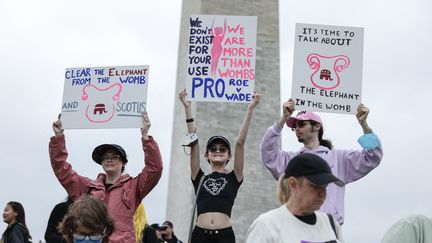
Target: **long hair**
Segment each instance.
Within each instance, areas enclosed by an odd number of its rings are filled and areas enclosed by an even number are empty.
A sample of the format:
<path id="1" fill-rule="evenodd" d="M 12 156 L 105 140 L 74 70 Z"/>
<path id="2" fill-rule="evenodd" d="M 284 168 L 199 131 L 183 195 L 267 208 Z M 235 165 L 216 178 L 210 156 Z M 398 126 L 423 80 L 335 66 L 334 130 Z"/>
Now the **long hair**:
<path id="1" fill-rule="evenodd" d="M 27 235 L 30 240 L 31 238 L 31 236 L 27 227 L 25 219 L 25 212 L 24 208 L 21 203 L 15 201 L 11 201 L 7 203 L 13 210 L 13 211 L 17 213 L 16 220 L 16 222 L 20 223 L 24 228 Z"/>
<path id="2" fill-rule="evenodd" d="M 63 220 L 58 227 L 60 234 L 61 232 L 68 243 L 73 242 L 73 234 L 76 230 L 78 226 L 80 226 L 92 231 L 104 234 L 103 243 L 108 243 L 109 237 L 114 231 L 114 221 L 108 213 L 106 205 L 99 199 L 89 196 L 84 196 L 72 204 Z"/>
<path id="3" fill-rule="evenodd" d="M 143 203 L 141 203 L 137 208 L 135 211 L 133 219 L 134 219 L 134 225 L 135 235 L 137 243 L 142 241 L 142 239 L 144 236 L 144 231 L 146 227 L 147 225 L 148 227 L 146 216 L 145 208 Z"/>
<path id="4" fill-rule="evenodd" d="M 326 147 L 330 150 L 333 149 L 333 146 L 331 141 L 327 139 L 323 139 L 324 130 L 322 124 L 319 123 L 311 120 L 310 122 L 312 126 L 317 125 L 315 124 L 319 124 L 321 125 L 320 129 L 318 133 L 319 144 L 322 146 Z"/>

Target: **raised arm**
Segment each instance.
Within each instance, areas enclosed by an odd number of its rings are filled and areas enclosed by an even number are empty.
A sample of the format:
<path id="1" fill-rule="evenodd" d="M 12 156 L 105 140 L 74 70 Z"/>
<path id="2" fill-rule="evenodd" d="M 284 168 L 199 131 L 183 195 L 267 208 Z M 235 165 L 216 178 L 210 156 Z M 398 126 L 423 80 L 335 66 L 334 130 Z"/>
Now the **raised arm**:
<path id="1" fill-rule="evenodd" d="M 253 96 L 253 98 L 252 102 L 248 105 L 246 114 L 244 118 L 243 123 L 240 129 L 238 136 L 236 140 L 235 154 L 234 161 L 234 171 L 236 175 L 238 181 L 241 181 L 243 178 L 244 156 L 244 147 L 248 131 L 252 117 L 255 107 L 259 104 L 261 96 L 260 94 L 255 92 Z"/>
<path id="2" fill-rule="evenodd" d="M 87 186 L 91 181 L 89 178 L 81 176 L 73 170 L 71 165 L 67 162 L 68 154 L 66 147 L 66 144 L 63 127 L 62 129 L 61 115 L 59 114 L 58 118 L 52 125 L 55 136 L 50 138 L 49 147 L 49 153 L 50 157 L 51 165 L 55 174 L 59 181 L 68 193 L 74 200 L 78 198 L 82 195 L 87 193 Z"/>
<path id="3" fill-rule="evenodd" d="M 138 206 L 141 201 L 157 184 L 161 176 L 163 169 L 163 163 L 158 144 L 153 138 L 153 137 L 147 134 L 151 126 L 151 123 L 147 112 L 143 112 L 142 115 L 143 126 L 141 129 L 142 141 L 142 145 L 145 157 L 144 159 L 145 165 L 142 170 L 142 171 L 138 176 L 138 187 L 137 187 L 139 198 L 136 202 Z"/>
<path id="4" fill-rule="evenodd" d="M 345 170 L 345 175 L 344 182 L 349 183 L 358 180 L 366 175 L 380 164 L 382 160 L 383 156 L 383 150 L 380 139 L 378 137 L 369 126 L 367 123 L 367 118 L 369 113 L 369 109 L 361 103 L 357 108 L 357 112 L 356 116 L 364 134 L 356 141 L 362 146 L 363 150 L 356 150 L 342 151 L 340 156 L 343 158 L 343 162 L 339 168 Z"/>
<path id="5" fill-rule="evenodd" d="M 277 180 L 283 174 L 286 167 L 291 158 L 295 156 L 295 153 L 290 151 L 282 151 L 280 148 L 281 133 L 286 123 L 293 113 L 295 109 L 295 102 L 293 98 L 291 98 L 282 104 L 282 114 L 279 120 L 273 125 L 266 130 L 262 139 L 260 146 L 262 160 L 267 169 L 272 173 L 273 177 Z"/>
<path id="6" fill-rule="evenodd" d="M 185 88 L 184 90 L 179 93 L 179 98 L 183 105 L 185 110 L 185 114 L 188 132 L 190 134 L 192 134 L 196 132 L 196 128 L 193 117 L 192 116 L 191 106 L 191 102 L 186 100 L 187 93 Z M 197 175 L 200 169 L 199 154 L 199 142 L 198 142 L 191 146 L 190 160 L 191 174 L 191 178 L 194 179 Z"/>

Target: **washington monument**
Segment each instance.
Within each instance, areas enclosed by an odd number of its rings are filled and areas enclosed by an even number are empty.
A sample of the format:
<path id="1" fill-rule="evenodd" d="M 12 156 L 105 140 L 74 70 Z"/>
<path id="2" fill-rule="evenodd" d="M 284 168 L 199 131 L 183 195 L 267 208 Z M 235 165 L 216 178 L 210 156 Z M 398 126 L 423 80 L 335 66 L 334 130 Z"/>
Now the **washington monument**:
<path id="1" fill-rule="evenodd" d="M 265 168 L 261 160 L 259 145 L 266 128 L 273 124 L 280 114 L 279 30 L 278 1 L 274 0 L 258 0 L 254 1 L 240 0 L 183 0 L 182 7 L 176 90 L 177 95 L 185 86 L 186 77 L 189 19 L 189 15 L 217 15 L 258 16 L 257 35 L 255 89 L 262 94 L 261 102 L 255 110 L 246 142 L 245 151 L 244 180 L 238 192 L 231 216 L 232 225 L 238 242 L 244 242 L 248 228 L 254 219 L 260 214 L 279 205 L 276 199 L 276 182 L 271 175 Z M 167 210 L 166 218 L 174 223 L 174 230 L 179 239 L 186 241 L 188 237 L 191 213 L 195 198 L 191 181 L 189 159 L 181 145 L 187 132 L 183 105 L 176 99 L 174 114 L 170 168 Z M 213 135 L 224 135 L 233 145 L 246 111 L 246 104 L 203 102 L 193 102 L 193 112 L 198 130 L 196 132 L 202 145 Z M 200 155 L 202 155 L 201 166 L 205 173 L 209 173 L 210 167 L 204 158 L 205 146 L 201 147 Z"/>

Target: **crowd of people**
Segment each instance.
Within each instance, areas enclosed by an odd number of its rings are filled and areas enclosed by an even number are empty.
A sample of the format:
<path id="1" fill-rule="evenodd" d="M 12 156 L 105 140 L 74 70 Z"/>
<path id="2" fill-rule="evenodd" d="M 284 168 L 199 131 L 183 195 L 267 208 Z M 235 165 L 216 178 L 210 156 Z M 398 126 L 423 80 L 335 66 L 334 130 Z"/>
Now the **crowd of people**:
<path id="1" fill-rule="evenodd" d="M 265 131 L 260 147 L 263 163 L 278 182 L 277 191 L 281 206 L 260 215 L 250 226 L 246 238 L 247 243 L 306 242 L 344 242 L 341 226 L 344 222 L 344 202 L 345 186 L 362 178 L 379 165 L 383 157 L 383 150 L 380 140 L 367 123 L 369 109 L 362 104 L 358 107 L 356 117 L 364 133 L 358 140 L 362 150 L 343 150 L 334 148 L 329 140 L 323 139 L 324 124 L 319 115 L 309 111 L 301 111 L 294 115 L 295 104 L 292 98 L 282 104 L 282 116 Z M 151 124 L 148 114 L 144 112 L 142 116 L 141 141 L 145 159 L 142 171 L 134 178 L 124 172 L 129 159 L 125 150 L 118 144 L 103 144 L 96 147 L 92 154 L 93 161 L 101 166 L 103 171 L 93 179 L 82 176 L 74 170 L 69 162 L 65 136 L 60 116 L 52 125 L 54 134 L 49 143 L 49 153 L 52 167 L 55 175 L 68 194 L 66 200 L 55 206 L 49 218 L 45 235 L 46 243 L 70 242 L 155 243 L 181 243 L 174 232 L 174 224 L 170 221 L 148 224 L 141 203 L 143 199 L 157 184 L 162 174 L 163 164 L 158 145 L 154 138 L 148 134 Z M 187 100 L 188 93 L 184 89 L 178 95 L 185 112 L 188 142 L 185 146 L 190 147 L 190 177 L 195 192 L 196 220 L 192 221 L 188 243 L 235 243 L 236 239 L 231 223 L 231 213 L 239 188 L 243 182 L 243 176 L 246 139 L 255 108 L 259 105 L 261 97 L 260 93 L 254 93 L 233 146 L 221 131 L 208 139 L 203 156 L 210 166 L 211 173 L 205 174 L 201 167 L 199 142 L 191 102 Z M 1 243 L 14 243 L 31 242 L 31 235 L 26 225 L 24 207 L 18 202 L 11 201 L 4 207 L 3 220 L 8 225 L 1 238 Z M 401 234 L 421 242 L 429 242 L 432 226 L 430 219 L 416 217 L 406 219 L 393 226 L 385 236 L 382 242 L 397 242 Z M 303 146 L 298 152 L 282 150 L 279 146 L 282 129 L 286 126 L 293 131 L 297 139 Z M 417 231 L 406 233 L 415 222 Z M 233 163 L 233 170 L 226 168 L 229 162 Z"/>

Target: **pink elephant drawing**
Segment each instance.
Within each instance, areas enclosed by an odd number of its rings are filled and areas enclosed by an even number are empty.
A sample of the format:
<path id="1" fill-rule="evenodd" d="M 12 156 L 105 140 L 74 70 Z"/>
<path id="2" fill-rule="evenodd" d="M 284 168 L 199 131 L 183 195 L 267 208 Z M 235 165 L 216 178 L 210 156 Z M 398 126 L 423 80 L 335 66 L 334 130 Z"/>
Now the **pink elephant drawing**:
<path id="1" fill-rule="evenodd" d="M 350 58 L 344 55 L 330 56 L 323 56 L 319 54 L 313 53 L 307 56 L 307 62 L 313 71 L 312 75 L 310 77 L 313 86 L 325 90 L 330 90 L 334 89 L 339 86 L 340 82 L 341 82 L 340 78 L 339 73 L 348 68 L 350 64 Z"/>
<path id="2" fill-rule="evenodd" d="M 87 105 L 85 115 L 88 120 L 93 123 L 104 123 L 109 121 L 113 118 L 116 111 L 115 110 L 114 102 L 119 100 L 122 89 L 122 85 L 119 83 L 115 83 L 106 88 L 98 88 L 92 84 L 88 84 L 83 87 L 82 93 L 82 100 L 87 101 Z M 88 97 L 91 90 L 93 98 Z"/>

